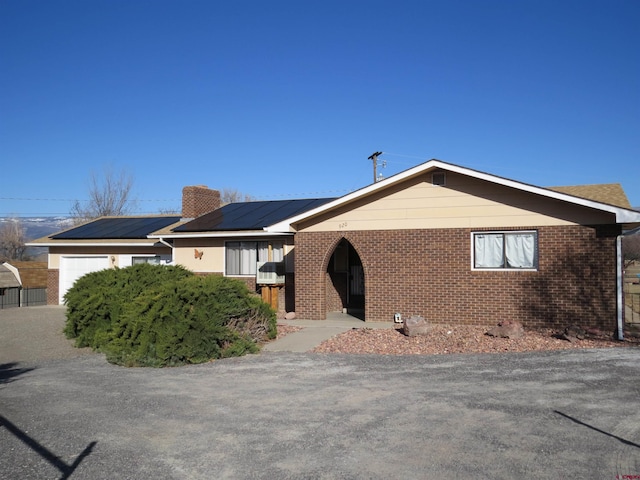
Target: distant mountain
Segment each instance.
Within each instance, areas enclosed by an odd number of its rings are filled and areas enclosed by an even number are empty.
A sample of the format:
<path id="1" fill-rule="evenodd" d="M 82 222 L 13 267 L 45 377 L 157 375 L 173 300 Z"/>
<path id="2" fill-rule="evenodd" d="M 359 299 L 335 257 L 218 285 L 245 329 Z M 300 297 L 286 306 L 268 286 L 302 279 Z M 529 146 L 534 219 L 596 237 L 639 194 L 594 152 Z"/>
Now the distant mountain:
<path id="1" fill-rule="evenodd" d="M 31 241 L 69 228 L 73 225 L 73 219 L 66 217 L 20 217 L 19 219 L 24 229 L 27 241 Z M 0 226 L 6 222 L 13 221 L 13 218 L 0 218 Z"/>
<path id="2" fill-rule="evenodd" d="M 66 217 L 20 217 L 19 219 L 24 229 L 25 237 L 27 242 L 56 233 L 69 228 L 73 225 L 73 219 Z M 26 254 L 32 259 L 46 260 L 47 247 L 29 247 Z M 0 228 L 4 223 L 15 220 L 12 218 L 6 218 L 0 217 Z"/>

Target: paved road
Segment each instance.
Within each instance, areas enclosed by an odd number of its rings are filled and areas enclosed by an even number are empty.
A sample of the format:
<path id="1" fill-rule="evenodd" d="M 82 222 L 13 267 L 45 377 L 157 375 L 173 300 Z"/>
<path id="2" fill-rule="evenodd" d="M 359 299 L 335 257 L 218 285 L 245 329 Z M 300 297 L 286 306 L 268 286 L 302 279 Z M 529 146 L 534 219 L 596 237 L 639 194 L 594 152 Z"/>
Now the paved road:
<path id="1" fill-rule="evenodd" d="M 428 479 L 459 478 L 482 479 L 557 478 L 613 479 L 640 474 L 640 348 L 517 354 L 424 356 L 333 355 L 298 353 L 268 353 L 173 369 L 127 369 L 107 364 L 101 355 L 87 355 L 71 358 L 0 365 L 0 479 Z"/>

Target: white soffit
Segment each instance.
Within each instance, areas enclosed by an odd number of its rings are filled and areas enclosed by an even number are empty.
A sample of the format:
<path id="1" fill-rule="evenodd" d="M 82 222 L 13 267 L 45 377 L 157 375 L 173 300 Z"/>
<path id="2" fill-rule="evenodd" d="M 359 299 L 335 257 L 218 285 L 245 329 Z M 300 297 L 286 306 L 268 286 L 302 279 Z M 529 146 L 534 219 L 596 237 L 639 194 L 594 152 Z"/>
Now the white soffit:
<path id="1" fill-rule="evenodd" d="M 225 231 L 217 232 L 192 232 L 181 234 L 172 233 L 157 235 L 151 235 L 147 238 L 154 239 L 174 239 L 181 238 L 179 239 L 192 238 L 221 238 L 244 237 L 266 237 L 270 238 L 276 236 L 291 236 L 293 233 L 277 231 L 273 232 L 263 231 Z"/>
<path id="2" fill-rule="evenodd" d="M 59 242 L 25 243 L 26 246 L 33 247 L 76 247 L 80 246 L 85 247 L 129 247 L 150 246 L 154 246 L 156 242 L 147 241 L 135 243 L 115 242 L 99 242 L 93 243 L 87 242 L 78 241 L 74 242 Z"/>

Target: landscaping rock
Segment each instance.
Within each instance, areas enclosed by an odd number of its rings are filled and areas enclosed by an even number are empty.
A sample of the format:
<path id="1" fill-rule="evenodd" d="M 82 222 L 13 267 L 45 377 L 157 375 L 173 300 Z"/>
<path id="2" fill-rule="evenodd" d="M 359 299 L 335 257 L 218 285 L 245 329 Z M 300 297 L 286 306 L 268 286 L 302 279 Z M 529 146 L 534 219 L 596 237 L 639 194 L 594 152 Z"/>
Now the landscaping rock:
<path id="1" fill-rule="evenodd" d="M 412 337 L 422 335 L 426 335 L 432 330 L 432 326 L 421 316 L 412 316 L 405 319 L 403 323 L 403 332 L 405 336 Z"/>
<path id="2" fill-rule="evenodd" d="M 486 332 L 486 335 L 502 338 L 514 339 L 521 338 L 524 334 L 524 329 L 521 323 L 517 321 L 512 321 L 508 320 L 506 321 L 499 322 L 497 326 Z"/>
<path id="3" fill-rule="evenodd" d="M 566 327 L 561 337 L 563 339 L 572 342 L 572 343 L 584 339 L 586 334 L 585 330 L 580 327 L 576 325 L 571 325 Z"/>
<path id="4" fill-rule="evenodd" d="M 285 320 L 292 320 L 296 318 L 296 313 L 294 312 L 287 312 L 284 317 Z"/>

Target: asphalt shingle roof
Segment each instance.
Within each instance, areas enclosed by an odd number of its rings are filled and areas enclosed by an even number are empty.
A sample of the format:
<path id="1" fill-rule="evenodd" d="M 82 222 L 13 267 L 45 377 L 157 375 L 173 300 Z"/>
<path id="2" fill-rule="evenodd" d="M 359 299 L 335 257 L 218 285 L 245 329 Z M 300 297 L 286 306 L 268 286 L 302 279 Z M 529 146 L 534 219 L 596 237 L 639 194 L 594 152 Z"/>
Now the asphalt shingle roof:
<path id="1" fill-rule="evenodd" d="M 631 209 L 630 203 L 621 185 L 617 184 L 604 184 L 582 185 L 569 186 L 547 187 L 551 190 L 599 202 L 624 208 Z"/>

